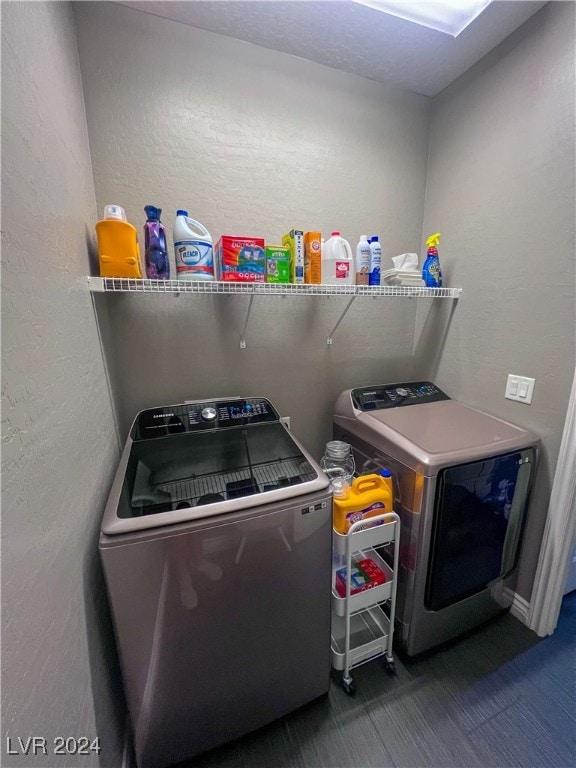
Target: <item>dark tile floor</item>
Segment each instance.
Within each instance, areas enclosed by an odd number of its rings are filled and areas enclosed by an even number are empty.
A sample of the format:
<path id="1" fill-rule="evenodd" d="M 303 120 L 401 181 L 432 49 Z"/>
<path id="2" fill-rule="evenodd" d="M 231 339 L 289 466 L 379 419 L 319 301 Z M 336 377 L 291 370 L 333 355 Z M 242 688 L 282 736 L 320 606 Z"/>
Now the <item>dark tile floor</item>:
<path id="1" fill-rule="evenodd" d="M 541 639 L 508 614 L 445 648 L 413 661 L 396 658 L 397 677 L 390 677 L 378 660 L 353 671 L 358 693 L 352 699 L 334 682 L 328 695 L 261 730 L 181 765 L 180 768 L 389 768 L 569 768 L 576 765 L 576 592 L 565 598 L 558 627 L 553 637 Z"/>

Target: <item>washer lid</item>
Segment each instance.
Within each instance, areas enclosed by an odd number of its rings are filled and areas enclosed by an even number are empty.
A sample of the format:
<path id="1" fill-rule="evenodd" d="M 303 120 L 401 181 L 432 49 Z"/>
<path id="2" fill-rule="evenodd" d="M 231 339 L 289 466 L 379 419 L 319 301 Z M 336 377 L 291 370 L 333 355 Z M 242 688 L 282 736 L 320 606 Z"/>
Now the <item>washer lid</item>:
<path id="1" fill-rule="evenodd" d="M 539 443 L 539 439 L 536 435 L 498 418 L 491 416 L 453 400 L 420 404 L 407 408 L 391 408 L 369 412 L 356 412 L 356 418 L 368 431 L 361 429 L 361 436 L 386 452 L 396 456 L 409 466 L 426 475 L 433 475 L 442 467 L 469 462 L 481 457 L 503 453 Z M 346 428 L 356 431 L 347 419 Z"/>
<path id="2" fill-rule="evenodd" d="M 138 414 L 125 447 L 105 511 L 102 526 L 103 534 L 125 533 L 211 517 L 274 502 L 280 502 L 328 488 L 328 480 L 320 468 L 281 422 L 271 403 L 263 398 L 237 399 L 222 401 L 204 401 L 149 409 Z"/>

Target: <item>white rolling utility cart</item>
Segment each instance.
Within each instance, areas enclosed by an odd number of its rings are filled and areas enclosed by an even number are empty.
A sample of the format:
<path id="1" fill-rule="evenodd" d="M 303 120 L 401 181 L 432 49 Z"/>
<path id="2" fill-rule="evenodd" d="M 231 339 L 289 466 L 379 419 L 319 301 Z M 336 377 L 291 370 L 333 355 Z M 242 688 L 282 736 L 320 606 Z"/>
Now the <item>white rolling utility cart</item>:
<path id="1" fill-rule="evenodd" d="M 385 655 L 388 670 L 394 672 L 395 668 L 392 650 L 396 597 L 399 551 L 400 519 L 396 513 L 390 512 L 351 524 L 348 534 L 342 534 L 333 529 L 332 633 L 331 642 L 332 665 L 335 670 L 342 671 L 342 685 L 347 694 L 354 695 L 355 686 L 350 673 L 353 668 Z M 386 576 L 386 582 L 352 594 L 352 567 L 368 557 Z M 374 548 L 393 544 L 393 567 L 391 568 Z M 337 569 L 346 567 L 345 596 L 340 596 L 336 588 Z M 389 601 L 389 611 L 385 612 L 383 604 Z"/>

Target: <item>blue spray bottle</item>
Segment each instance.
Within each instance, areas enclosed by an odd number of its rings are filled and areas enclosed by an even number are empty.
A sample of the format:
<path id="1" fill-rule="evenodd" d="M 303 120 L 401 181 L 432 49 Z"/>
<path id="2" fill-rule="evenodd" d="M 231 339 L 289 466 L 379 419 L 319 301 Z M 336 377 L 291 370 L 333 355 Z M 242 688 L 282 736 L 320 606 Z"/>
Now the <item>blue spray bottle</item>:
<path id="1" fill-rule="evenodd" d="M 426 244 L 428 247 L 427 255 L 423 266 L 422 275 L 426 287 L 434 288 L 438 288 L 442 286 L 442 275 L 437 248 L 440 239 L 441 233 L 435 233 L 427 239 Z"/>

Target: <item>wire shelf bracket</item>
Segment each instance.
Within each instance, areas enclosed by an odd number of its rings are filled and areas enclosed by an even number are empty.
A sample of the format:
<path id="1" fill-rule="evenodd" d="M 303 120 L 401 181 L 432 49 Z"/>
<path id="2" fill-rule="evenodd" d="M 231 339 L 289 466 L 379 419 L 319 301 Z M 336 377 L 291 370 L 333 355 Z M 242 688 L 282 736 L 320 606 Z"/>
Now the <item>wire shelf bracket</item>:
<path id="1" fill-rule="evenodd" d="M 245 341 L 246 332 L 252 308 L 254 298 L 254 294 L 250 295 L 250 299 L 246 315 L 245 317 L 243 329 L 241 334 L 240 345 L 241 350 L 246 348 L 246 339 Z"/>
<path id="2" fill-rule="evenodd" d="M 349 301 L 340 316 L 334 327 L 330 333 L 327 338 L 327 345 L 332 345 L 333 339 L 334 334 L 347 313 L 351 307 L 357 295 L 354 295 Z"/>

